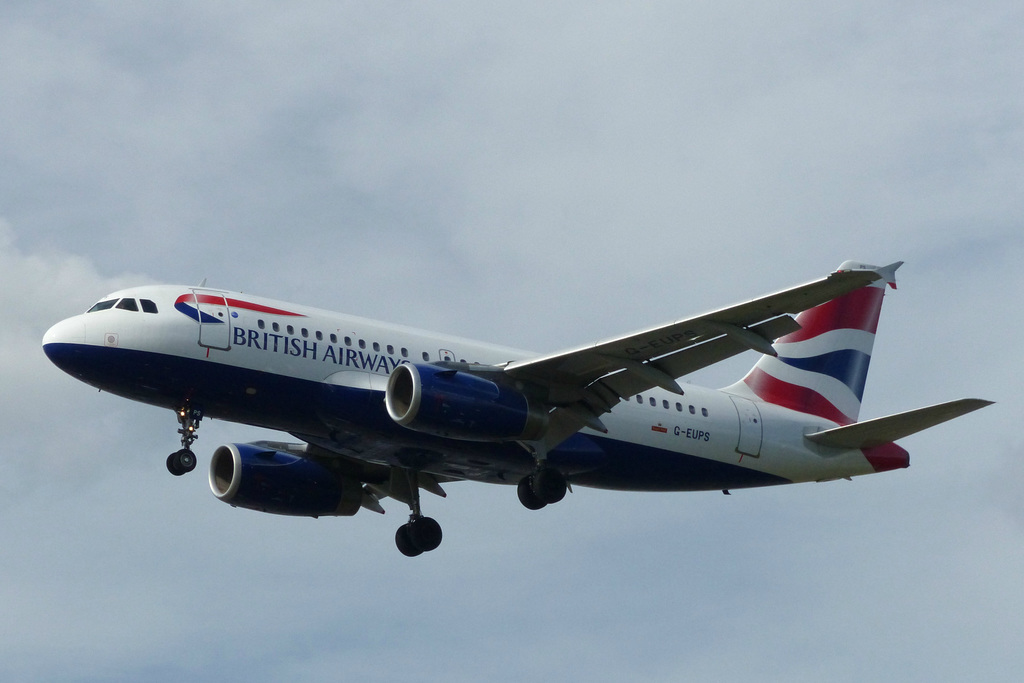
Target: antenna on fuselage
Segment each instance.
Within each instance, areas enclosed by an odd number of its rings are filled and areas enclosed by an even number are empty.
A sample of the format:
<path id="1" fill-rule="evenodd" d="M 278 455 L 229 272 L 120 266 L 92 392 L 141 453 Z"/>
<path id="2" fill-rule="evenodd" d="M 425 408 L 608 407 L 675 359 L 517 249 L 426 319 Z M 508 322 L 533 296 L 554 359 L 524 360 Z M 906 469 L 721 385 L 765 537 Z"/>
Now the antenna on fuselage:
<path id="1" fill-rule="evenodd" d="M 205 288 L 207 285 L 207 279 L 209 278 L 204 277 L 199 285 L 196 286 L 199 288 Z"/>

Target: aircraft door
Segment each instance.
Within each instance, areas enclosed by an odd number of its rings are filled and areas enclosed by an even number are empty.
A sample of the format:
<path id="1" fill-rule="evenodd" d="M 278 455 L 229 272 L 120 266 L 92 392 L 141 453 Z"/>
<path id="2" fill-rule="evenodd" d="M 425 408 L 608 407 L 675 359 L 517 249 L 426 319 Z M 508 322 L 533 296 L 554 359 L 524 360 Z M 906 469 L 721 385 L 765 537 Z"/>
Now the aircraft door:
<path id="1" fill-rule="evenodd" d="M 230 311 L 226 299 L 222 293 L 195 289 L 196 307 L 199 313 L 199 344 L 204 347 L 225 350 L 230 349 L 231 332 Z"/>
<path id="2" fill-rule="evenodd" d="M 759 457 L 763 435 L 760 411 L 755 403 L 747 399 L 736 396 L 730 396 L 736 408 L 739 420 L 739 435 L 736 450 L 742 454 Z"/>

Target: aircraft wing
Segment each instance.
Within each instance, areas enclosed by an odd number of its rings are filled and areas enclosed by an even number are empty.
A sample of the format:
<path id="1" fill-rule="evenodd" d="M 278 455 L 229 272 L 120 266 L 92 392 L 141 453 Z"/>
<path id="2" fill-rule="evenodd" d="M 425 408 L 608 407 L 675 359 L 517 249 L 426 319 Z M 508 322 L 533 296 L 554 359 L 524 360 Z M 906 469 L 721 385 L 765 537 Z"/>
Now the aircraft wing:
<path id="1" fill-rule="evenodd" d="M 881 278 L 885 274 L 872 270 L 855 269 L 835 272 L 824 278 L 728 307 L 616 338 L 536 358 L 510 362 L 503 368 L 507 376 L 547 390 L 546 403 L 557 407 L 551 414 L 551 426 L 544 440 L 549 449 L 584 426 L 606 432 L 598 417 L 621 400 L 657 386 L 682 395 L 676 378 L 750 349 L 775 356 L 771 341 L 800 328 L 791 315 L 814 307 L 867 285 Z"/>

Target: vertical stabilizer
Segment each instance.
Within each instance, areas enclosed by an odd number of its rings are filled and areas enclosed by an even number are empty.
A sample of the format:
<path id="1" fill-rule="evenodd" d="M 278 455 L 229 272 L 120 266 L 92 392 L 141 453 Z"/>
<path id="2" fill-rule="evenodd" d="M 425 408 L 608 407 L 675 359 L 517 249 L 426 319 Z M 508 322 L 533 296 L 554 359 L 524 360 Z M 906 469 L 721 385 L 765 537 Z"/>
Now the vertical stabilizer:
<path id="1" fill-rule="evenodd" d="M 842 264 L 838 270 L 871 270 L 881 277 L 876 282 L 801 313 L 796 317 L 801 329 L 777 340 L 773 346 L 779 356 L 763 356 L 743 380 L 727 390 L 805 413 L 812 414 L 844 425 L 857 422 L 886 284 L 895 289 L 895 272 L 903 262 L 880 267 L 849 261 Z"/>

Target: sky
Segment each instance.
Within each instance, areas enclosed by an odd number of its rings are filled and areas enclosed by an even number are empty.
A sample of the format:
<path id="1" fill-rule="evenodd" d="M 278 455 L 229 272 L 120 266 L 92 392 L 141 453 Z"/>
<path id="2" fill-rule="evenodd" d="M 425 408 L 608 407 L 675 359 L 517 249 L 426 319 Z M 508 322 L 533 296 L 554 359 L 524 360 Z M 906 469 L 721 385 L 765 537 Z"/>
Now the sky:
<path id="1" fill-rule="evenodd" d="M 328 680 L 519 681 L 532 678 L 601 681 L 1017 680 L 1024 663 L 1024 453 L 1020 297 L 1024 287 L 1024 10 L 1019 2 L 792 2 L 514 3 L 14 2 L 0 4 L 0 449 L 0 679 L 32 681 Z M 525 511 L 511 488 L 457 482 L 423 504 L 445 529 L 442 548 L 410 561 L 392 541 L 408 511 L 390 500 L 385 515 L 293 520 L 229 507 L 210 494 L 204 471 L 216 446 L 275 434 L 207 419 L 194 446 L 201 462 L 192 476 L 170 477 L 163 461 L 179 445 L 172 413 L 94 391 L 50 366 L 39 345 L 46 328 L 122 287 L 156 282 L 212 285 L 547 353 L 695 314 L 823 276 L 847 259 L 905 263 L 883 309 L 861 419 L 963 397 L 994 399 L 997 405 L 900 441 L 912 453 L 910 469 L 847 481 L 720 493 L 642 494 L 581 489 L 541 512 Z M 683 379 L 704 386 L 729 385 L 757 360 L 752 352 Z"/>

